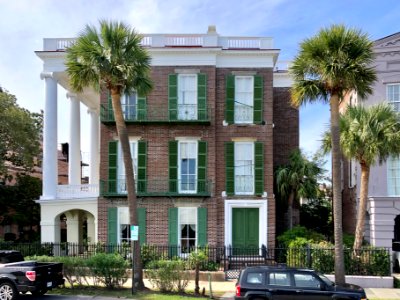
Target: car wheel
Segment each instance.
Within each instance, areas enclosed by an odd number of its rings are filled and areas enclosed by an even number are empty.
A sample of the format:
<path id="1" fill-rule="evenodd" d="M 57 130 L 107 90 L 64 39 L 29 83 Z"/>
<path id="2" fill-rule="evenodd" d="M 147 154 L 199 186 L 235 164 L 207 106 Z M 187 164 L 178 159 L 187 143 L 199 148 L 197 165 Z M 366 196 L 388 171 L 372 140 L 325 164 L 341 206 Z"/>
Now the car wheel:
<path id="1" fill-rule="evenodd" d="M 0 299 L 5 300 L 12 300 L 16 299 L 17 295 L 17 291 L 14 285 L 10 282 L 4 282 L 0 284 Z"/>
<path id="2" fill-rule="evenodd" d="M 400 271 L 400 267 L 399 260 L 396 259 L 394 265 L 393 270 L 395 273 L 399 273 Z"/>
<path id="3" fill-rule="evenodd" d="M 39 289 L 35 291 L 33 291 L 30 293 L 34 296 L 40 296 L 45 294 L 48 290 L 46 289 Z"/>

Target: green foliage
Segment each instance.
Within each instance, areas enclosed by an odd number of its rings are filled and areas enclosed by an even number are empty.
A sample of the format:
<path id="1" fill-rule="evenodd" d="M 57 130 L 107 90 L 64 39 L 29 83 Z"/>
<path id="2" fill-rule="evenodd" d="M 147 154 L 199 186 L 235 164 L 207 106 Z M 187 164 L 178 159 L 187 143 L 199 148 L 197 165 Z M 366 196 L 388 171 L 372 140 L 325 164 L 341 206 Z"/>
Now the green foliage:
<path id="1" fill-rule="evenodd" d="M 24 171 L 29 171 L 35 164 L 35 160 L 38 156 L 40 152 L 40 144 L 42 121 L 42 114 L 32 113 L 25 109 L 18 106 L 16 97 L 4 90 L 0 89 L 0 173 L 0 177 L 3 181 L 7 179 L 7 170 L 5 166 L 6 161 L 10 162 L 14 165 L 19 167 Z"/>
<path id="2" fill-rule="evenodd" d="M 168 257 L 168 253 L 164 253 L 159 251 L 159 247 L 151 245 L 146 244 L 141 246 L 141 258 L 143 266 L 143 268 L 148 268 L 150 263 L 153 261 L 157 261 L 160 260 L 165 259 Z"/>
<path id="3" fill-rule="evenodd" d="M 152 261 L 148 266 L 149 268 L 145 271 L 147 277 L 150 281 L 152 285 L 159 289 L 162 292 L 170 292 L 175 289 L 179 292 L 183 293 L 188 284 L 189 279 L 189 275 L 187 271 L 187 266 L 186 262 L 179 259 L 176 260 L 164 260 Z"/>
<path id="4" fill-rule="evenodd" d="M 107 288 L 112 289 L 117 287 L 121 287 L 127 281 L 128 277 L 127 273 L 128 263 L 121 255 L 117 254 L 111 254 L 99 253 L 89 258 L 86 263 L 88 268 L 90 269 L 92 275 L 96 279 L 94 283 L 96 285 L 100 284 L 104 284 Z"/>
<path id="5" fill-rule="evenodd" d="M 42 189 L 42 184 L 40 179 L 27 175 L 17 174 L 16 183 L 14 186 L 6 185 L 0 185 L 0 205 L 3 209 L 0 214 L 3 217 L 0 223 L 0 225 L 6 225 L 16 223 L 22 228 L 25 227 L 31 228 L 18 237 L 16 237 L 18 242 L 29 241 L 35 241 L 39 239 L 39 235 L 34 232 L 33 227 L 40 225 L 40 205 L 34 201 L 40 197 Z"/>
<path id="6" fill-rule="evenodd" d="M 321 242 L 317 244 L 311 244 L 312 250 L 311 259 L 312 257 L 312 269 L 317 270 L 322 273 L 324 274 L 328 274 L 334 272 L 334 245 L 328 242 Z"/>
<path id="7" fill-rule="evenodd" d="M 315 231 L 327 237 L 332 237 L 333 233 L 333 226 L 332 211 L 331 202 L 323 197 L 312 200 L 310 200 L 309 203 L 301 205 L 300 210 L 300 225 L 306 227 L 307 229 Z"/>
<path id="8" fill-rule="evenodd" d="M 290 241 L 288 246 L 287 255 L 287 265 L 291 267 L 309 267 L 310 265 L 310 250 L 309 245 L 311 241 L 303 237 L 298 237 L 295 239 Z"/>
<path id="9" fill-rule="evenodd" d="M 323 235 L 312 230 L 310 230 L 302 226 L 296 226 L 292 228 L 294 229 L 288 230 L 281 235 L 277 238 L 279 245 L 279 246 L 284 248 L 288 247 L 291 241 L 296 240 L 296 238 L 304 238 L 309 241 L 318 243 L 318 242 L 326 240 L 326 239 Z"/>

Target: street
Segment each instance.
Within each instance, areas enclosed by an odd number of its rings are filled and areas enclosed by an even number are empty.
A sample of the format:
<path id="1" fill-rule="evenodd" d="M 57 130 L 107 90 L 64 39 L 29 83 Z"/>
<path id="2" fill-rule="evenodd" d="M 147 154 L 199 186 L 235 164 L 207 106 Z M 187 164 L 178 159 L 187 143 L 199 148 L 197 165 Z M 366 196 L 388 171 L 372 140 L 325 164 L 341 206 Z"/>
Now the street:
<path id="1" fill-rule="evenodd" d="M 62 295 L 46 295 L 34 297 L 30 294 L 22 295 L 22 293 L 18 299 L 27 300 L 86 300 L 90 299 L 103 300 L 107 300 L 120 299 L 118 298 L 106 297 L 94 296 L 90 296 L 70 295 L 66 296 Z"/>

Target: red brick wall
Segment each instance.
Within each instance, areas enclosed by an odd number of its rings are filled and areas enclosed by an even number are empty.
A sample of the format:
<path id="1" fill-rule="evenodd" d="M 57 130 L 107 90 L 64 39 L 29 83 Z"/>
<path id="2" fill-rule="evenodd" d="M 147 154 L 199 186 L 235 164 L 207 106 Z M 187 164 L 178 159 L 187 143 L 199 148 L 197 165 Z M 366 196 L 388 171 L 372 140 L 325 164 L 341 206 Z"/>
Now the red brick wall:
<path id="1" fill-rule="evenodd" d="M 264 189 L 268 194 L 268 246 L 273 247 L 275 242 L 275 202 L 273 190 L 274 146 L 276 130 L 271 123 L 276 122 L 279 134 L 277 139 L 281 159 L 286 159 L 287 148 L 280 149 L 288 144 L 298 146 L 298 111 L 294 110 L 288 114 L 284 111 L 288 107 L 281 99 L 287 96 L 283 91 L 273 89 L 273 81 L 272 69 L 240 69 L 216 68 L 212 66 L 195 66 L 173 67 L 153 67 L 151 75 L 154 82 L 154 90 L 147 98 L 148 108 L 164 106 L 166 112 L 168 107 L 168 74 L 174 73 L 176 69 L 195 69 L 207 74 L 207 104 L 210 108 L 211 114 L 211 125 L 171 124 L 136 124 L 128 125 L 128 135 L 140 137 L 148 142 L 147 163 L 147 175 L 149 181 L 156 179 L 168 180 L 168 141 L 185 136 L 199 137 L 204 141 L 208 141 L 207 164 L 208 179 L 214 184 L 212 196 L 203 198 L 190 198 L 146 197 L 138 199 L 138 207 L 147 207 L 147 243 L 168 244 L 168 208 L 173 207 L 177 204 L 184 202 L 208 208 L 208 241 L 210 245 L 224 245 L 224 199 L 220 196 L 225 189 L 225 172 L 224 143 L 238 137 L 254 138 L 264 143 L 265 181 Z M 235 125 L 223 126 L 225 110 L 225 76 L 237 71 L 249 71 L 264 76 L 264 117 L 265 125 Z M 113 206 L 127 206 L 126 198 L 118 199 L 107 199 L 99 198 L 99 220 L 98 224 L 99 240 L 107 241 L 107 208 Z M 115 126 L 102 124 L 101 129 L 101 154 L 100 179 L 107 179 L 108 174 L 108 142 L 116 136 Z M 282 129 L 294 131 L 286 136 L 290 139 L 285 145 L 282 136 Z M 275 120 L 280 117 L 290 119 L 297 123 L 287 127 L 286 120 Z M 107 95 L 102 93 L 102 103 L 107 103 Z M 263 199 L 255 196 L 246 196 L 246 199 Z M 274 105 L 274 100 L 282 101 L 282 104 Z"/>

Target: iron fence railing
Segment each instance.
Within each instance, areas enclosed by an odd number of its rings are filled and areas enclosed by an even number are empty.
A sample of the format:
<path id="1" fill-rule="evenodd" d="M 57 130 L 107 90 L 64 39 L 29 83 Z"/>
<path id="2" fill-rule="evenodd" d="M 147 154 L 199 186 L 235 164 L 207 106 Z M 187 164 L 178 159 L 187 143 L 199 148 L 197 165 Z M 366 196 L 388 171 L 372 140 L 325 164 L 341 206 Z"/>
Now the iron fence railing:
<path id="1" fill-rule="evenodd" d="M 334 248 L 288 248 L 282 247 L 268 248 L 264 245 L 260 248 L 253 248 L 223 246 L 219 247 L 215 246 L 195 247 L 189 249 L 181 246 L 157 245 L 146 244 L 141 246 L 141 258 L 145 268 L 153 261 L 163 259 L 177 259 L 190 260 L 192 252 L 204 251 L 207 258 L 200 267 L 204 270 L 215 271 L 219 270 L 225 271 L 228 278 L 236 278 L 241 270 L 247 266 L 266 265 L 283 265 L 301 268 L 311 268 L 322 273 L 328 274 L 334 272 Z M 98 253 L 118 253 L 128 260 L 132 259 L 130 244 L 120 244 L 116 245 L 100 243 L 79 244 L 73 243 L 28 243 L 0 242 L 0 250 L 18 250 L 25 256 L 41 255 L 54 256 L 76 256 L 88 258 Z M 391 274 L 391 260 L 389 248 L 376 248 L 368 247 L 360 250 L 355 254 L 351 249 L 344 249 L 345 266 L 346 274 L 351 275 L 366 275 L 387 276 Z"/>

